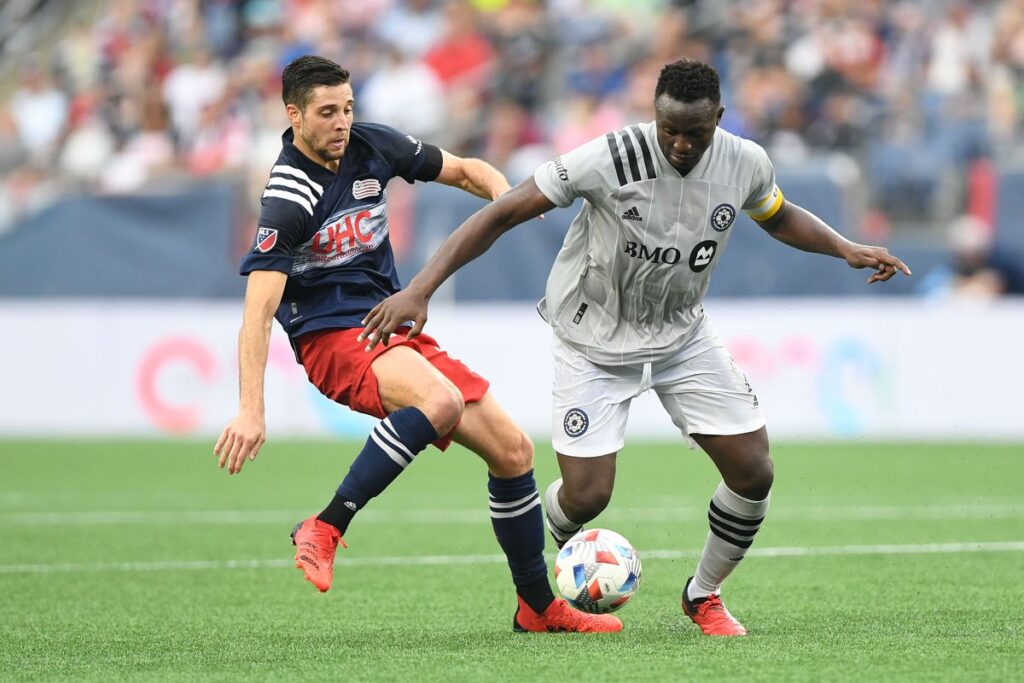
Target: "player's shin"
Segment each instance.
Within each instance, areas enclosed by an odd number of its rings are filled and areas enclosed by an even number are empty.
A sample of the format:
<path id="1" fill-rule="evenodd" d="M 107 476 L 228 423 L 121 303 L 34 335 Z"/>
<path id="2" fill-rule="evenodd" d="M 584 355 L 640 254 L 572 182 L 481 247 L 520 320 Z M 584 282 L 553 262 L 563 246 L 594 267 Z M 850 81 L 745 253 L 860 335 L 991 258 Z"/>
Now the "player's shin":
<path id="1" fill-rule="evenodd" d="M 731 490 L 722 481 L 716 490 L 710 502 L 708 516 L 710 530 L 694 578 L 689 584 L 687 598 L 692 600 L 718 593 L 722 584 L 740 562 L 753 542 L 755 536 L 767 512 L 770 496 L 758 501 L 743 498 Z"/>
<path id="2" fill-rule="evenodd" d="M 491 522 L 497 539 L 507 558 L 517 592 L 533 611 L 539 614 L 544 612 L 554 599 L 547 576 L 547 566 L 543 556 L 544 534 L 539 492 L 536 486 L 533 469 L 522 475 L 510 478 L 500 478 L 490 475 L 488 485 Z"/>
<path id="3" fill-rule="evenodd" d="M 582 529 L 582 524 L 571 521 L 562 509 L 558 499 L 558 494 L 562 486 L 563 479 L 559 478 L 550 484 L 546 490 L 544 500 L 546 515 L 546 525 L 559 549 L 571 538 Z"/>
<path id="4" fill-rule="evenodd" d="M 336 527 L 343 535 L 355 513 L 366 505 L 368 501 L 382 492 L 398 477 L 420 452 L 439 436 L 426 416 L 416 407 L 407 407 L 394 412 L 375 426 L 361 451 L 357 456 L 331 502 L 317 517 L 321 520 Z"/>

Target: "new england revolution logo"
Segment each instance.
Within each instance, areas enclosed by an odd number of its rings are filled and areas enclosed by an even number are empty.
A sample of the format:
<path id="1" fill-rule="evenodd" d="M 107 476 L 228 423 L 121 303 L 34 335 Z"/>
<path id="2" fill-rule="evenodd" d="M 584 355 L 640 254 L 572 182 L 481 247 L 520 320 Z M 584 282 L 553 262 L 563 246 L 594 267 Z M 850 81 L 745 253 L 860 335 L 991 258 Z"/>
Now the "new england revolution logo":
<path id="1" fill-rule="evenodd" d="M 279 230 L 262 226 L 258 228 L 255 244 L 255 250 L 261 253 L 266 253 L 272 250 L 276 244 Z"/>
<path id="2" fill-rule="evenodd" d="M 578 437 L 585 433 L 589 426 L 589 419 L 586 413 L 582 409 L 574 408 L 567 411 L 563 421 L 563 426 L 566 433 L 569 437 Z"/>
<path id="3" fill-rule="evenodd" d="M 729 204 L 719 204 L 713 211 L 711 215 L 711 225 L 716 231 L 723 232 L 731 226 L 736 217 L 736 210 Z"/>

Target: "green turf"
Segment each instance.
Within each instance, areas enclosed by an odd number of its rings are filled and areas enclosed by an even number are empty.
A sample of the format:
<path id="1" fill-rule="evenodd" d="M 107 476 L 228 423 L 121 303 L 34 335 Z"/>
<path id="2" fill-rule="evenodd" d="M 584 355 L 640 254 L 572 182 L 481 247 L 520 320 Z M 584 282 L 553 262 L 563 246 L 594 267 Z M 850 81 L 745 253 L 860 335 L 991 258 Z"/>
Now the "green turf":
<path id="1" fill-rule="evenodd" d="M 726 602 L 752 633 L 745 639 L 707 639 L 679 613 L 678 593 L 696 560 L 645 558 L 642 591 L 620 614 L 627 629 L 618 635 L 513 635 L 510 629 L 514 600 L 487 518 L 485 469 L 466 451 L 427 452 L 352 525 L 343 559 L 369 562 L 338 567 L 333 591 L 321 596 L 289 566 L 291 523 L 325 503 L 358 446 L 353 444 L 271 441 L 239 477 L 215 469 L 207 442 L 0 442 L 0 680 L 214 680 L 477 681 L 1020 680 L 1024 659 L 1024 554 L 1021 550 L 948 553 L 748 557 L 727 584 Z M 1024 541 L 1024 448 L 1020 445 L 856 445 L 782 445 L 775 447 L 776 481 L 771 512 L 754 546 L 758 549 Z M 704 457 L 676 445 L 633 443 L 620 455 L 618 487 L 610 509 L 596 522 L 622 532 L 644 551 L 699 551 L 706 533 L 705 504 L 718 479 Z M 382 565 L 374 558 L 485 555 L 479 564 Z M 262 560 L 260 568 L 171 568 L 153 563 Z M 554 478 L 553 457 L 542 447 L 537 454 L 541 486 Z"/>

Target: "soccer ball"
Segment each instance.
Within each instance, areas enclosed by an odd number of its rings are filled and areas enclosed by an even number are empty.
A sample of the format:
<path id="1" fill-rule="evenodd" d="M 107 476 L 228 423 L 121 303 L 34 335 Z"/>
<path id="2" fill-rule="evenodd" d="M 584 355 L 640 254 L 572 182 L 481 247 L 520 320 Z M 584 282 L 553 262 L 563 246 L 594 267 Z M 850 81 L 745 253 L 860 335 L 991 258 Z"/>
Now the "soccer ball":
<path id="1" fill-rule="evenodd" d="M 630 542 L 618 533 L 604 529 L 584 529 L 567 541 L 557 556 L 554 567 L 556 583 L 563 597 L 575 608 L 588 613 L 606 613 L 615 611 L 627 603 L 638 590 L 641 577 L 641 562 L 637 552 Z"/>

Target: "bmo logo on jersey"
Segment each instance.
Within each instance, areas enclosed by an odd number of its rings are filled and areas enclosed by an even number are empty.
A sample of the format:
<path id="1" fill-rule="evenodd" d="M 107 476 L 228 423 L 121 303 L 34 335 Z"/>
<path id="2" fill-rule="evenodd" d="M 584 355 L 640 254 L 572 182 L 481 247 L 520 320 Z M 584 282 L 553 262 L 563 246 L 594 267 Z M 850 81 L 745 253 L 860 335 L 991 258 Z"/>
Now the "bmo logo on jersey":
<path id="1" fill-rule="evenodd" d="M 706 240 L 696 245 L 691 253 L 689 260 L 689 266 L 693 272 L 700 272 L 706 269 L 713 259 L 717 251 L 717 242 L 713 240 Z"/>
<path id="2" fill-rule="evenodd" d="M 665 248 L 661 247 L 657 247 L 652 250 L 642 243 L 628 241 L 623 252 L 631 257 L 640 259 L 655 263 L 662 263 L 672 265 L 678 264 L 681 259 L 681 252 L 677 249 L 673 247 Z"/>

